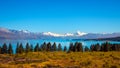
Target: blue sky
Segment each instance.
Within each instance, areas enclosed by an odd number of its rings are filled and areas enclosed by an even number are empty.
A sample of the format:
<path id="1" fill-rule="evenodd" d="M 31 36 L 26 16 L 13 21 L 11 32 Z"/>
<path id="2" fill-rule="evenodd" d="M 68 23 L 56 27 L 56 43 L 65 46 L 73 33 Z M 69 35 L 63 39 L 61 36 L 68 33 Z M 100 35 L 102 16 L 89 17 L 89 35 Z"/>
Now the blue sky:
<path id="1" fill-rule="evenodd" d="M 15 29 L 19 30 L 24 29 L 34 32 L 47 32 L 49 31 L 57 33 L 75 32 L 78 30 L 83 32 L 87 32 L 100 33 L 104 32 L 108 33 L 113 32 L 120 32 L 120 0 L 0 0 L 0 27 L 3 27 L 11 29 Z"/>

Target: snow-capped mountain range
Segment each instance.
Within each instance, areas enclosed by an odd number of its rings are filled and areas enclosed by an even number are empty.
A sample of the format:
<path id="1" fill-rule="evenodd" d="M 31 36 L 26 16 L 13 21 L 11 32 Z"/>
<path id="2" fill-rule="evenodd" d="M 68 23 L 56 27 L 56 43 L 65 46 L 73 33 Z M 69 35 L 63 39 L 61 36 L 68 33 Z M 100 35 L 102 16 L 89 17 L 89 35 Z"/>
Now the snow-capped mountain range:
<path id="1" fill-rule="evenodd" d="M 120 33 L 119 32 L 117 33 L 86 33 L 78 31 L 75 33 L 70 33 L 60 34 L 49 32 L 41 32 L 37 33 L 31 32 L 27 30 L 14 30 L 5 28 L 1 28 L 0 26 L 0 39 L 57 39 L 55 38 L 60 39 L 58 38 L 67 39 L 91 39 L 104 38 L 119 37 L 120 37 Z"/>
<path id="2" fill-rule="evenodd" d="M 61 37 L 74 36 L 82 36 L 88 34 L 83 32 L 78 31 L 75 33 L 70 33 L 60 34 L 49 32 L 44 32 L 43 35 L 45 35 L 57 37 Z"/>

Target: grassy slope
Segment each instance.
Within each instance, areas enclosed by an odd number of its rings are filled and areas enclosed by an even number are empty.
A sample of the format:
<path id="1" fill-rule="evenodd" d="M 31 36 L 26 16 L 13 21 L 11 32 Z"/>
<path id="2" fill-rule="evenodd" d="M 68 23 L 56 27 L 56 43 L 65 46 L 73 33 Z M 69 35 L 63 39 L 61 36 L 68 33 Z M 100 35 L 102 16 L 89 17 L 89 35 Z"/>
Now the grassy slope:
<path id="1" fill-rule="evenodd" d="M 36 52 L 37 53 L 33 53 L 14 55 L 11 56 L 7 55 L 0 55 L 0 68 L 4 67 L 11 68 L 31 68 L 38 67 L 43 68 L 43 67 L 47 68 L 52 67 L 56 68 L 57 66 L 58 68 L 65 67 L 70 67 L 75 68 L 73 67 L 84 68 L 109 68 L 111 67 L 116 68 L 120 68 L 120 52 L 82 52 L 84 53 L 80 52 L 73 52 L 69 53 L 63 52 Z"/>

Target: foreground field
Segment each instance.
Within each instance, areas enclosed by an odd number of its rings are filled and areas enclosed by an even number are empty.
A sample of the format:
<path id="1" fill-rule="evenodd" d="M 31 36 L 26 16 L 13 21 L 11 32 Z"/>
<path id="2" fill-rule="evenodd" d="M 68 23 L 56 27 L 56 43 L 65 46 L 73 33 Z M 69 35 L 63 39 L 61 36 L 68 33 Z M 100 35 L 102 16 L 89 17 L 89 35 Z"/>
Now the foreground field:
<path id="1" fill-rule="evenodd" d="M 72 52 L 68 53 L 64 52 L 34 52 L 32 53 L 25 54 L 11 55 L 12 56 L 8 55 L 4 54 L 5 55 L 1 54 L 0 57 L 0 68 L 120 68 L 120 52 Z"/>

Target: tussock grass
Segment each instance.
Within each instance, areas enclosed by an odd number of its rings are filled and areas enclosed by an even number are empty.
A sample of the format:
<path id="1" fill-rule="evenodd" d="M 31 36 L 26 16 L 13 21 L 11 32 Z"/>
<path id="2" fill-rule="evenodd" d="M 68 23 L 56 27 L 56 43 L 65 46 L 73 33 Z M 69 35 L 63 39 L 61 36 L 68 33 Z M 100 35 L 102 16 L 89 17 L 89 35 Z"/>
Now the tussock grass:
<path id="1" fill-rule="evenodd" d="M 52 68 L 50 67 L 55 68 L 65 68 L 67 67 L 76 68 L 74 67 L 79 68 L 120 68 L 120 52 L 72 52 L 68 53 L 64 52 L 31 52 L 27 54 L 26 53 L 13 55 L 4 54 L 0 54 L 0 68 Z"/>

